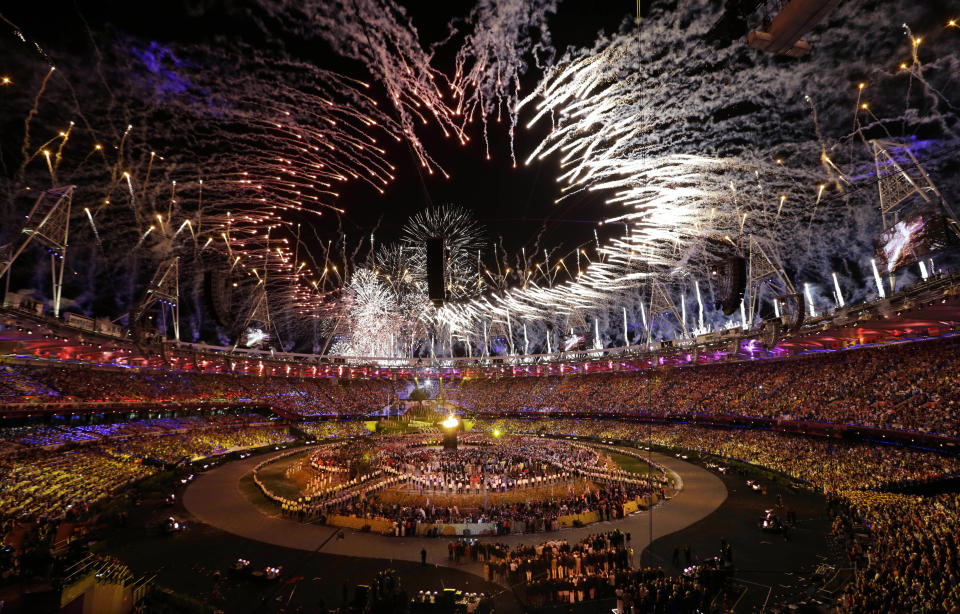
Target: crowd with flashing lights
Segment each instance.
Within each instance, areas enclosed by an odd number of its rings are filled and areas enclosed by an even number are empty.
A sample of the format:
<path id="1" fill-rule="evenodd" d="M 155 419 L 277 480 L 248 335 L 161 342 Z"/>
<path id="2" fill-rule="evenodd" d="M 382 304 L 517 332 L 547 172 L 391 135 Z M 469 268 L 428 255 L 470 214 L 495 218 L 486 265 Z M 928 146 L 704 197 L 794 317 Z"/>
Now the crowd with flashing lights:
<path id="1" fill-rule="evenodd" d="M 372 434 L 366 427 L 365 422 L 353 420 L 354 421 L 334 421 L 300 422 L 296 424 L 296 428 L 312 439 L 321 440 L 344 437 L 357 437 Z"/>
<path id="2" fill-rule="evenodd" d="M 839 606 L 845 611 L 960 611 L 960 543 L 960 499 L 954 494 L 927 496 L 894 494 L 888 490 L 897 484 L 933 481 L 960 474 L 960 459 L 935 452 L 742 429 L 713 429 L 681 424 L 643 424 L 611 419 L 482 419 L 475 428 L 488 433 L 590 437 L 703 453 L 765 467 L 827 492 L 834 538 L 857 568 L 854 579 L 841 594 Z M 640 414 L 681 419 L 699 415 L 773 418 L 863 425 L 960 435 L 957 383 L 960 372 L 959 340 L 947 339 L 784 359 L 625 373 L 467 380 L 445 388 L 448 399 L 478 413 L 547 410 L 559 412 L 606 412 L 625 419 Z M 244 447 L 285 443 L 291 437 L 278 428 L 248 423 L 204 427 L 205 418 L 192 417 L 99 425 L 21 427 L 0 432 L 0 470 L 8 475 L 0 489 L 0 510 L 6 532 L 16 519 L 37 519 L 81 518 L 99 501 L 158 470 L 157 465 Z M 0 405 L 19 402 L 253 400 L 305 415 L 360 415 L 382 407 L 395 398 L 393 382 L 379 380 L 344 381 L 229 375 L 184 374 L 2 365 L 0 369 Z M 321 483 L 314 501 L 286 503 L 284 511 L 295 516 L 346 514 L 393 520 L 398 535 L 413 534 L 420 523 L 493 522 L 498 533 L 556 529 L 559 514 L 590 510 L 616 519 L 624 502 L 658 490 L 657 483 L 634 488 L 614 480 L 593 491 L 554 501 L 495 505 L 473 510 L 444 505 L 406 506 L 378 503 L 376 493 L 385 487 L 411 484 L 410 476 L 431 468 L 413 458 L 412 466 L 391 466 L 349 478 L 357 481 L 329 494 Z M 643 605 L 645 598 L 672 599 L 679 609 L 702 598 L 699 587 L 687 580 L 663 577 L 658 570 L 615 569 L 613 582 L 593 572 L 582 580 L 560 574 L 577 568 L 550 547 L 544 568 L 543 552 L 478 552 L 477 556 L 493 564 L 490 574 L 516 574 L 528 586 L 531 603 L 579 601 L 611 592 Z M 356 436 L 367 432 L 360 422 L 299 424 L 299 429 L 320 439 Z M 43 447 L 60 446 L 56 454 Z"/>
<path id="3" fill-rule="evenodd" d="M 396 394 L 390 380 L 339 380 L 319 378 L 178 372 L 159 370 L 136 370 L 80 367 L 76 365 L 40 366 L 0 365 L 0 405 L 24 403 L 104 402 L 109 403 L 149 402 L 158 403 L 247 402 L 268 405 L 279 410 L 306 417 L 328 415 L 361 415 L 381 410 L 396 400 Z"/>
<path id="4" fill-rule="evenodd" d="M 84 536 L 94 526 L 122 524 L 127 514 L 128 499 L 121 496 L 125 489 L 160 472 L 165 464 L 218 454 L 234 448 L 249 448 L 286 443 L 292 439 L 283 429 L 261 425 L 264 416 L 244 415 L 220 415 L 159 419 L 99 425 L 57 426 L 42 425 L 0 429 L 0 471 L 5 476 L 0 485 L 0 538 L 7 547 L 0 548 L 0 579 L 46 576 L 55 564 L 76 560 L 86 552 Z M 65 548 L 66 555 L 53 556 Z"/>
<path id="5" fill-rule="evenodd" d="M 473 428 L 489 432 L 518 433 L 533 435 L 590 437 L 606 440 L 622 440 L 705 453 L 769 468 L 824 490 L 876 489 L 904 482 L 922 482 L 960 475 L 960 461 L 957 457 L 892 445 L 874 445 L 779 433 L 765 430 L 709 428 L 680 423 L 662 424 L 638 423 L 610 420 L 543 420 L 501 419 L 481 421 Z"/>
<path id="6" fill-rule="evenodd" d="M 727 363 L 624 372 L 585 374 L 586 365 L 579 365 L 580 372 L 562 376 L 474 378 L 445 385 L 447 399 L 474 413 L 489 413 L 530 411 L 593 412 L 621 415 L 637 414 L 670 417 L 715 416 L 754 417 L 845 424 L 956 435 L 960 434 L 960 337 L 810 355 L 786 359 Z M 95 369 L 61 366 L 0 365 L 0 403 L 109 402 L 136 401 L 173 402 L 231 401 L 262 403 L 294 415 L 309 416 L 335 415 L 354 416 L 380 411 L 396 402 L 402 382 L 380 379 L 339 379 Z"/>
<path id="7" fill-rule="evenodd" d="M 844 549 L 851 565 L 856 569 L 855 576 L 841 594 L 839 604 L 843 611 L 858 614 L 880 612 L 960 612 L 960 495 L 953 493 L 925 496 L 855 491 L 839 493 L 829 498 L 828 504 L 833 520 L 833 537 Z"/>
<path id="8" fill-rule="evenodd" d="M 252 426 L 243 428 L 209 429 L 188 432 L 166 437 L 147 437 L 111 442 L 102 446 L 108 453 L 124 459 L 144 459 L 164 464 L 175 464 L 185 461 L 193 461 L 226 453 L 234 450 L 283 445 L 293 442 L 295 438 L 282 429 L 271 426 Z"/>
<path id="9" fill-rule="evenodd" d="M 705 453 L 772 469 L 827 493 L 828 507 L 833 518 L 833 537 L 843 549 L 857 573 L 838 600 L 843 612 L 915 611 L 960 612 L 960 497 L 954 493 L 935 495 L 905 495 L 889 491 L 905 484 L 915 485 L 960 475 L 960 458 L 882 444 L 850 443 L 764 431 L 705 428 L 681 424 L 655 425 L 606 420 L 510 420 L 479 423 L 475 428 L 561 437 L 589 437 L 609 441 L 632 441 L 643 447 L 650 445 L 684 451 Z"/>
<path id="10" fill-rule="evenodd" d="M 144 463 L 139 459 L 124 459 L 109 454 L 95 446 L 84 446 L 72 450 L 52 452 L 44 450 L 33 450 L 0 459 L 0 469 L 4 476 L 0 490 L 0 516 L 9 519 L 52 520 L 64 517 L 79 518 L 84 516 L 88 507 L 134 482 L 156 473 L 157 468 Z"/>
<path id="11" fill-rule="evenodd" d="M 216 416 L 176 418 L 114 424 L 65 427 L 35 426 L 37 434 L 32 434 L 29 427 L 0 430 L 0 440 L 18 442 L 3 448 L 7 453 L 0 457 L 0 470 L 5 476 L 0 488 L 0 518 L 15 520 L 42 520 L 83 517 L 90 507 L 134 482 L 159 472 L 164 466 L 218 455 L 232 450 L 284 445 L 294 440 L 286 429 L 261 425 L 265 418 L 255 415 Z M 70 435 L 77 432 L 89 435 L 100 431 L 94 440 Z M 186 430 L 171 431 L 171 425 L 192 425 Z"/>
<path id="12" fill-rule="evenodd" d="M 100 441 L 105 439 L 168 435 L 194 430 L 200 430 L 215 427 L 221 428 L 246 426 L 270 423 L 265 416 L 253 413 L 220 413 L 213 415 L 190 415 L 83 424 L 65 420 L 58 424 L 35 424 L 18 427 L 8 427 L 0 430 L 0 450 L 14 450 L 26 447 L 41 447 Z"/>
<path id="13" fill-rule="evenodd" d="M 481 413 L 529 411 L 576 412 L 597 412 L 624 415 L 636 414 L 672 417 L 713 416 L 757 417 L 788 420 L 851 424 L 957 435 L 960 429 L 960 338 L 953 337 L 937 340 L 802 356 L 796 358 L 658 369 L 641 372 L 621 372 L 540 377 L 475 378 L 462 381 L 459 386 L 446 388 L 447 397 L 468 410 Z"/>
<path id="14" fill-rule="evenodd" d="M 283 446 L 293 439 L 286 429 L 271 424 L 264 415 L 245 413 L 224 413 L 191 415 L 97 424 L 38 424 L 0 429 L 0 469 L 5 476 L 0 485 L 0 537 L 6 547 L 0 548 L 0 579 L 47 577 L 53 568 L 60 568 L 87 555 L 87 535 L 98 527 L 123 525 L 132 502 L 143 494 L 134 485 L 157 474 L 167 465 L 238 449 Z M 353 432 L 345 423 L 330 423 L 342 428 L 326 427 L 324 434 L 338 440 Z"/>

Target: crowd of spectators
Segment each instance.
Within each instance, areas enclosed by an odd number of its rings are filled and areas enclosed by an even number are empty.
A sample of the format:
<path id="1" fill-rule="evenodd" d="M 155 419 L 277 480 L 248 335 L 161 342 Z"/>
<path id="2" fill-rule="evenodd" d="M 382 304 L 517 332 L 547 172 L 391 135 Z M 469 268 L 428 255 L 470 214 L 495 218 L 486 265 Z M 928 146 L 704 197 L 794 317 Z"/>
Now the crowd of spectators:
<path id="1" fill-rule="evenodd" d="M 830 499 L 829 505 L 833 518 L 833 536 L 844 548 L 857 573 L 845 589 L 838 603 L 843 611 L 858 614 L 881 612 L 960 612 L 960 496 L 955 493 L 925 496 L 855 491 L 839 493 Z M 865 534 L 869 537 L 865 540 L 858 537 Z"/>
<path id="2" fill-rule="evenodd" d="M 112 438 L 143 437 L 153 435 L 163 435 L 202 429 L 248 426 L 256 424 L 266 424 L 270 422 L 264 415 L 242 412 L 244 413 L 222 413 L 211 415 L 197 415 L 175 416 L 126 421 L 83 424 L 34 424 L 17 427 L 0 428 L 0 441 L 9 451 L 24 447 L 40 447 L 89 442 Z"/>
<path id="3" fill-rule="evenodd" d="M 206 429 L 159 437 L 145 437 L 106 442 L 101 447 L 106 453 L 125 460 L 145 459 L 166 465 L 171 465 L 219 455 L 235 450 L 281 445 L 293 442 L 294 438 L 286 430 L 270 426 L 250 426 L 238 428 L 222 428 Z"/>
<path id="4" fill-rule="evenodd" d="M 57 399 L 60 395 L 59 391 L 48 386 L 33 374 L 37 369 L 6 365 L 0 367 L 0 402 L 5 403 L 23 402 L 35 399 Z"/>
<path id="5" fill-rule="evenodd" d="M 960 436 L 960 338 L 945 339 L 752 362 L 736 362 L 625 372 L 538 377 L 471 378 L 446 387 L 447 399 L 476 414 L 592 413 L 608 419 L 483 419 L 475 426 L 479 431 L 510 435 L 591 437 L 601 440 L 628 440 L 665 449 L 693 451 L 764 467 L 828 493 L 834 537 L 857 567 L 854 578 L 839 598 L 842 611 L 960 611 L 960 498 L 955 493 L 929 496 L 894 494 L 892 486 L 960 476 L 960 461 L 956 457 L 904 447 L 784 434 L 768 430 L 703 428 L 681 422 L 697 416 L 725 416 L 836 423 Z M 81 517 L 99 502 L 168 465 L 245 448 L 288 444 L 295 436 L 253 415 L 170 417 L 92 425 L 44 424 L 0 430 L 0 517 L 6 530 L 14 520 L 37 520 L 40 526 L 59 519 Z M 447 491 L 469 489 L 488 491 L 502 483 L 474 477 L 498 472 L 504 483 L 551 475 L 547 469 L 519 465 L 514 447 L 496 465 L 463 455 L 435 463 L 414 449 L 394 453 L 393 461 L 343 481 L 321 480 L 311 500 L 284 502 L 284 511 L 301 516 L 339 514 L 392 520 L 398 535 L 418 533 L 417 524 L 496 523 L 496 533 L 554 530 L 560 516 L 594 510 L 609 519 L 622 515 L 625 503 L 660 492 L 661 484 L 629 480 L 594 466 L 598 489 L 548 499 L 459 508 L 455 505 L 404 505 L 380 502 L 376 493 L 388 486 Z M 395 403 L 399 383 L 381 379 L 357 380 L 98 369 L 61 366 L 0 365 L 0 408 L 21 403 L 108 402 L 155 404 L 213 401 L 262 404 L 299 416 L 361 416 Z M 642 610 L 654 602 L 682 612 L 702 605 L 705 593 L 692 580 L 666 577 L 657 569 L 634 569 L 629 551 L 606 535 L 571 546 L 559 541 L 513 550 L 487 543 L 467 553 L 485 562 L 491 579 L 525 584 L 531 606 L 613 596 Z M 303 422 L 294 428 L 319 440 L 368 434 L 362 422 Z M 644 424 L 622 420 L 640 416 L 675 419 L 676 423 Z M 574 475 L 574 463 L 555 465 Z"/>
<path id="6" fill-rule="evenodd" d="M 677 448 L 709 454 L 765 467 L 824 490 L 874 489 L 904 482 L 928 481 L 960 474 L 960 461 L 957 457 L 899 446 L 859 443 L 779 433 L 767 430 L 711 428 L 679 423 L 664 424 L 634 423 L 612 420 L 586 420 L 556 419 L 542 420 L 502 419 L 477 422 L 475 429 L 535 435 L 592 437 L 607 440 L 629 440 L 669 448 Z"/>
<path id="7" fill-rule="evenodd" d="M 255 402 L 303 416 L 338 415 L 360 415 L 383 409 L 397 398 L 391 380 L 334 380 L 326 378 L 309 378 L 223 374 L 209 374 L 151 370 L 134 371 L 118 369 L 80 367 L 75 365 L 45 366 L 2 365 L 0 369 L 0 404 L 87 402 L 116 403 L 142 402 L 159 403 L 179 403 L 212 401 L 233 402 Z"/>
<path id="8" fill-rule="evenodd" d="M 295 425 L 297 429 L 312 438 L 317 440 L 321 440 L 344 437 L 356 437 L 372 434 L 366 427 L 363 421 L 353 421 L 329 421 L 307 422 L 300 422 Z"/>
<path id="9" fill-rule="evenodd" d="M 49 521 L 56 519 L 82 517 L 90 507 L 133 483 L 158 472 L 165 466 L 217 455 L 234 450 L 286 444 L 295 440 L 284 428 L 263 424 L 265 418 L 254 415 L 222 415 L 214 416 L 160 419 L 116 424 L 69 427 L 37 426 L 35 435 L 28 426 L 0 431 L 0 439 L 10 438 L 20 443 L 0 458 L 0 470 L 4 475 L 0 488 L 0 519 Z M 74 432 L 89 436 L 85 440 Z"/>
<path id="10" fill-rule="evenodd" d="M 7 519 L 51 521 L 66 516 L 81 517 L 89 506 L 135 482 L 156 472 L 157 468 L 143 463 L 138 459 L 125 460 L 106 453 L 93 444 L 66 451 L 51 452 L 44 450 L 32 450 L 0 459 L 0 470 L 4 475 L 0 489 L 0 518 Z"/>
<path id="11" fill-rule="evenodd" d="M 960 375 L 960 336 L 933 340 L 835 352 L 822 352 L 784 359 L 726 363 L 624 372 L 533 377 L 472 378 L 445 386 L 446 398 L 468 411 L 483 413 L 535 411 L 592 412 L 619 415 L 650 415 L 667 417 L 726 416 L 834 423 L 960 435 L 960 397 L 956 384 Z M 157 401 L 161 402 L 213 401 L 258 402 L 292 414 L 304 416 L 371 414 L 396 403 L 402 383 L 386 379 L 339 379 L 94 369 L 71 366 L 6 366 L 0 367 L 0 400 L 10 403 Z"/>
<path id="12" fill-rule="evenodd" d="M 540 377 L 472 378 L 447 391 L 447 396 L 466 409 L 478 412 L 550 411 L 555 412 L 598 412 L 621 415 L 639 414 L 672 417 L 711 416 L 758 417 L 788 420 L 851 424 L 956 435 L 960 434 L 960 388 L 956 385 L 960 376 L 960 338 L 953 338 L 810 355 L 786 359 L 716 364 L 643 371 Z"/>
<path id="13" fill-rule="evenodd" d="M 960 497 L 955 493 L 932 495 L 908 495 L 890 491 L 899 487 L 960 475 L 960 458 L 931 452 L 881 444 L 853 443 L 754 430 L 705 428 L 681 424 L 639 424 L 608 420 L 528 420 L 508 419 L 477 424 L 478 429 L 546 436 L 571 436 L 636 442 L 643 446 L 650 445 L 705 453 L 772 469 L 826 492 L 836 542 L 841 545 L 856 573 L 839 598 L 840 611 L 866 614 L 874 612 L 960 612 Z"/>

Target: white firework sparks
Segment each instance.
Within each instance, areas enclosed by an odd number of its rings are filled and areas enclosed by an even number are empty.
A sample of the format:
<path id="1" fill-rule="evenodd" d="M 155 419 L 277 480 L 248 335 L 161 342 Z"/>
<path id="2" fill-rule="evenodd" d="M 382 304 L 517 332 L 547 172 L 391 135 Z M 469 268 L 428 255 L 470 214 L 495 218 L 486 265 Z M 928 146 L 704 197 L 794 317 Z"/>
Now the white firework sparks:
<path id="1" fill-rule="evenodd" d="M 455 205 L 444 205 L 422 210 L 410 218 L 403 228 L 401 243 L 408 258 L 409 272 L 420 287 L 426 288 L 426 240 L 431 239 L 441 239 L 443 243 L 443 265 L 447 296 L 452 300 L 476 295 L 481 289 L 479 270 L 479 260 L 483 245 L 484 232 L 471 211 Z"/>
<path id="2" fill-rule="evenodd" d="M 456 70 L 451 84 L 457 103 L 457 110 L 469 123 L 478 114 L 483 124 L 487 159 L 491 158 L 488 135 L 488 123 L 493 117 L 499 124 L 505 114 L 507 118 L 512 162 L 516 165 L 513 143 L 519 109 L 520 77 L 528 68 L 528 55 L 538 62 L 551 60 L 553 53 L 546 21 L 548 15 L 556 12 L 559 0 L 480 0 L 466 20 L 474 25 L 474 30 L 466 38 L 456 58 Z"/>
<path id="3" fill-rule="evenodd" d="M 345 333 L 349 340 L 349 350 L 346 355 L 357 356 L 390 356 L 396 353 L 396 344 L 403 327 L 397 297 L 390 286 L 374 271 L 362 268 L 355 271 L 345 292 Z"/>

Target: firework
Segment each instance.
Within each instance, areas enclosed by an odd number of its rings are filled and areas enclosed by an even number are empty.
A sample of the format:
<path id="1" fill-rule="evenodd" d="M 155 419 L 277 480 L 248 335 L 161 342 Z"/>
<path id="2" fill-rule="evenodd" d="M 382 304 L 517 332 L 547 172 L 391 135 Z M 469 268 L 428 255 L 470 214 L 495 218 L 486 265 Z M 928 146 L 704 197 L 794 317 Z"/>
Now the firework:
<path id="1" fill-rule="evenodd" d="M 479 269 L 479 260 L 483 245 L 484 232 L 470 211 L 455 205 L 446 205 L 420 211 L 411 217 L 403 228 L 401 242 L 409 256 L 409 270 L 420 287 L 426 288 L 426 240 L 434 238 L 442 239 L 444 250 L 444 278 L 447 284 L 446 293 L 449 298 L 456 299 L 474 295 L 483 290 Z"/>
<path id="2" fill-rule="evenodd" d="M 457 113 L 465 116 L 470 123 L 477 114 L 483 125 L 487 159 L 491 158 L 488 135 L 488 122 L 494 118 L 499 124 L 505 114 L 508 121 L 511 159 L 515 167 L 514 136 L 518 120 L 520 85 L 520 78 L 528 66 L 528 56 L 532 56 L 538 65 L 551 62 L 553 55 L 546 19 L 548 15 L 556 12 L 559 0 L 518 0 L 502 1 L 480 0 L 466 19 L 475 27 L 467 36 L 457 56 L 455 73 L 450 86 L 457 101 Z"/>
<path id="3" fill-rule="evenodd" d="M 510 348 L 558 348 L 571 327 L 602 345 L 658 321 L 649 310 L 654 282 L 674 298 L 683 321 L 696 300 L 698 332 L 735 324 L 712 311 L 708 264 L 720 256 L 743 252 L 753 236 L 775 246 L 790 275 L 820 307 L 833 302 L 815 294 L 825 287 L 848 305 L 876 293 L 871 284 L 858 283 L 857 268 L 883 292 L 869 260 L 871 238 L 879 229 L 869 139 L 906 139 L 917 133 L 938 135 L 910 146 L 947 195 L 954 180 L 943 171 L 956 146 L 954 29 L 916 33 L 900 24 L 925 16 L 919 4 L 886 0 L 885 12 L 903 16 L 884 24 L 848 5 L 836 8 L 814 55 L 789 65 L 739 47 L 709 48 L 698 42 L 716 18 L 709 1 L 698 0 L 681 12 L 654 5 L 639 34 L 631 23 L 585 49 L 569 49 L 554 63 L 545 19 L 557 8 L 556 0 L 481 1 L 465 20 L 470 26 L 449 79 L 438 71 L 405 11 L 393 0 L 318 0 L 297 4 L 269 0 L 257 4 L 255 20 L 307 41 L 322 35 L 336 52 L 367 67 L 370 79 L 355 78 L 313 66 L 272 45 L 254 49 L 239 42 L 167 46 L 136 40 L 105 27 L 93 33 L 102 56 L 92 72 L 87 58 L 40 48 L 16 26 L 2 49 L 18 59 L 18 74 L 0 81 L 4 115 L 24 119 L 20 155 L 3 179 L 2 243 L 12 241 L 38 192 L 62 185 L 76 185 L 66 292 L 84 312 L 115 304 L 117 314 L 131 310 L 160 262 L 179 256 L 186 338 L 210 338 L 211 320 L 203 306 L 205 280 L 215 272 L 233 292 L 230 317 L 243 323 L 265 290 L 278 347 L 331 346 L 356 355 L 453 352 L 454 345 L 484 354 L 492 337 L 505 337 Z M 520 162 L 557 169 L 558 200 L 586 194 L 606 203 L 602 232 L 567 251 L 537 244 L 513 254 L 486 240 L 471 215 L 453 206 L 427 210 L 412 218 L 399 242 L 373 249 L 373 239 L 345 236 L 339 215 L 350 208 L 338 196 L 348 181 L 387 196 L 399 171 L 389 149 L 400 143 L 428 173 L 442 171 L 420 140 L 425 131 L 437 131 L 467 146 L 469 124 L 498 121 L 552 129 Z M 437 310 L 425 299 L 423 240 L 429 236 L 445 237 L 449 304 Z M 44 265 L 13 268 L 25 288 L 50 278 Z M 548 63 L 535 90 L 520 96 L 520 77 Z M 238 332 L 221 323 L 214 332 L 223 343 L 234 343 Z M 852 73 L 859 76 L 845 89 L 836 82 Z"/>
<path id="4" fill-rule="evenodd" d="M 319 33 L 339 54 L 363 63 L 377 82 L 385 88 L 387 97 L 396 111 L 401 129 L 396 138 L 404 140 L 411 146 L 421 166 L 431 175 L 436 169 L 446 176 L 446 172 L 430 156 L 417 135 L 427 124 L 439 127 L 445 137 L 457 139 L 464 146 L 469 140 L 443 91 L 449 88 L 443 75 L 431 66 L 432 56 L 421 47 L 417 32 L 401 6 L 391 0 L 312 0 L 295 6 L 285 2 L 263 2 L 260 8 L 282 23 L 287 30 L 311 37 Z M 369 83 L 362 83 L 363 88 L 370 88 Z"/>
<path id="5" fill-rule="evenodd" d="M 371 270 L 362 268 L 355 271 L 344 294 L 344 300 L 346 304 L 344 328 L 346 335 L 349 339 L 349 352 L 345 355 L 362 356 L 390 356 L 396 353 L 395 345 L 403 328 L 398 307 L 397 297 L 388 284 L 377 274 Z"/>

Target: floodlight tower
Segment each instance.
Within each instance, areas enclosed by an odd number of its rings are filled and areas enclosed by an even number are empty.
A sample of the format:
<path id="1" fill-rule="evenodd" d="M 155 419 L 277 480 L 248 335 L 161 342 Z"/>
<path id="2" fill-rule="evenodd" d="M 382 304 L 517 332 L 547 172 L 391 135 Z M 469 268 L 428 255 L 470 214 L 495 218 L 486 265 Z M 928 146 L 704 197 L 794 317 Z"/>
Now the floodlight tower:
<path id="1" fill-rule="evenodd" d="M 272 327 L 276 340 L 280 344 L 279 331 L 271 318 L 267 289 L 270 257 L 270 237 L 268 228 L 264 253 L 263 275 L 253 271 L 258 281 L 253 293 L 253 298 L 246 316 L 239 331 L 237 341 L 233 347 L 234 351 L 241 341 L 243 333 L 252 322 L 261 322 L 264 326 L 264 330 L 269 331 Z"/>
<path id="2" fill-rule="evenodd" d="M 240 338 L 249 325 L 254 322 L 258 322 L 264 325 L 264 329 L 269 331 L 273 323 L 271 319 L 265 280 L 261 280 L 254 290 L 254 294 L 251 306 L 239 330 L 239 335 L 237 343 L 234 348 L 240 343 Z"/>
<path id="3" fill-rule="evenodd" d="M 907 146 L 889 141 L 874 139 L 871 143 L 873 147 L 878 184 L 881 216 L 884 230 L 898 221 L 899 215 L 914 195 L 919 196 L 925 204 L 939 205 L 947 216 L 956 223 L 956 216 L 914 155 Z M 910 161 L 907 165 L 902 164 L 889 152 L 894 149 L 902 151 Z M 909 170 L 915 170 L 916 176 L 910 176 Z"/>
<path id="4" fill-rule="evenodd" d="M 923 206 L 936 207 L 945 216 L 949 229 L 960 238 L 960 222 L 951 208 L 907 145 L 884 140 L 872 140 L 879 196 L 881 219 L 884 231 L 897 224 L 902 213 L 919 198 Z M 889 276 L 891 292 L 895 286 L 895 276 L 891 270 Z M 890 151 L 900 151 L 906 156 L 899 161 Z"/>
<path id="5" fill-rule="evenodd" d="M 778 317 L 783 314 L 784 300 L 789 299 L 796 301 L 798 314 L 793 327 L 799 326 L 803 319 L 802 298 L 786 274 L 773 244 L 752 234 L 749 238 L 746 308 L 747 320 L 744 325 L 747 330 L 753 328 L 756 316 L 759 312 L 764 288 L 769 288 L 774 294 L 775 311 Z"/>
<path id="6" fill-rule="evenodd" d="M 47 190 L 40 195 L 32 208 L 21 231 L 21 236 L 11 249 L 10 257 L 0 263 L 0 277 L 7 275 L 6 283 L 9 290 L 10 270 L 13 264 L 31 242 L 35 240 L 44 245 L 50 250 L 52 285 L 53 313 L 55 318 L 59 316 L 69 231 L 69 224 L 74 186 L 70 185 Z"/>
<path id="7" fill-rule="evenodd" d="M 673 315 L 681 332 L 681 336 L 685 338 L 689 335 L 686 326 L 685 319 L 666 289 L 658 280 L 654 279 L 651 284 L 649 308 L 648 309 L 649 319 L 647 327 L 647 338 L 646 342 L 649 347 L 652 340 L 652 333 L 653 325 L 657 320 L 668 321 L 667 315 Z"/>
<path id="8" fill-rule="evenodd" d="M 573 308 L 568 312 L 566 320 L 566 330 L 569 330 L 573 335 L 573 331 L 586 331 L 588 328 L 587 323 L 580 309 Z"/>
<path id="9" fill-rule="evenodd" d="M 131 313 L 130 318 L 130 326 L 134 331 L 139 330 L 141 320 L 149 308 L 156 304 L 160 305 L 162 316 L 169 312 L 173 324 L 175 340 L 179 342 L 180 338 L 179 321 L 179 256 L 165 259 L 158 267 L 139 303 Z"/>

